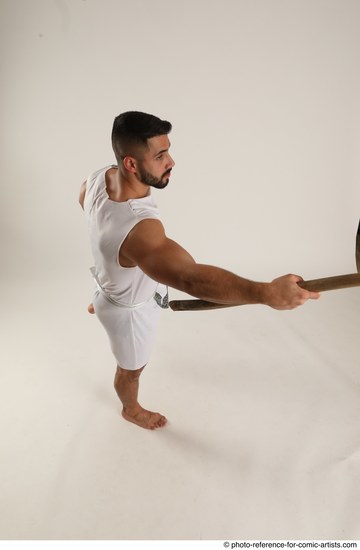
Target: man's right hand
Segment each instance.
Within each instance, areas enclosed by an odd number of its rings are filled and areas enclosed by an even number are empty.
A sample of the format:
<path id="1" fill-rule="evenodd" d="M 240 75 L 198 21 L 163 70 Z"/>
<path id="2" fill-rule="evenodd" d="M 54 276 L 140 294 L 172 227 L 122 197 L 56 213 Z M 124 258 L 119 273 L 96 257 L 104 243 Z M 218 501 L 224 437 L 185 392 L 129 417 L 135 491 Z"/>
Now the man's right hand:
<path id="1" fill-rule="evenodd" d="M 317 292 L 311 292 L 301 288 L 298 283 L 304 280 L 298 275 L 289 274 L 275 279 L 267 285 L 267 289 L 265 292 L 265 301 L 264 303 L 275 309 L 284 310 L 293 309 L 304 304 L 308 299 L 318 299 L 321 295 Z"/>

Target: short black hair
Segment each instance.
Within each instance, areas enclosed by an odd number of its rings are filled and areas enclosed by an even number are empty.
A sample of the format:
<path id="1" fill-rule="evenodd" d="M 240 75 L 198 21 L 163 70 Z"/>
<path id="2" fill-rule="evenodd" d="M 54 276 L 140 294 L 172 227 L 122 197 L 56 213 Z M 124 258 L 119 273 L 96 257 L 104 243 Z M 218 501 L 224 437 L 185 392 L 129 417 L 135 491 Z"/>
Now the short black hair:
<path id="1" fill-rule="evenodd" d="M 139 146 L 146 147 L 148 139 L 156 136 L 169 134 L 172 128 L 172 124 L 153 115 L 137 111 L 129 111 L 120 114 L 114 120 L 111 137 L 113 149 L 118 163 L 127 155 L 134 156 Z"/>

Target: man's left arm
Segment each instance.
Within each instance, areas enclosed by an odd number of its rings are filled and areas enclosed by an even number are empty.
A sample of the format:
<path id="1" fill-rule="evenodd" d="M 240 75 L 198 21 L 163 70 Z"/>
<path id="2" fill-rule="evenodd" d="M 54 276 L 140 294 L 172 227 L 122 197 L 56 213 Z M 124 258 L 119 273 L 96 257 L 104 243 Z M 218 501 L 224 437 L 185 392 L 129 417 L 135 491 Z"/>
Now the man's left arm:
<path id="1" fill-rule="evenodd" d="M 84 209 L 84 202 L 86 191 L 86 181 L 81 185 L 80 189 L 79 202 L 82 208 Z"/>

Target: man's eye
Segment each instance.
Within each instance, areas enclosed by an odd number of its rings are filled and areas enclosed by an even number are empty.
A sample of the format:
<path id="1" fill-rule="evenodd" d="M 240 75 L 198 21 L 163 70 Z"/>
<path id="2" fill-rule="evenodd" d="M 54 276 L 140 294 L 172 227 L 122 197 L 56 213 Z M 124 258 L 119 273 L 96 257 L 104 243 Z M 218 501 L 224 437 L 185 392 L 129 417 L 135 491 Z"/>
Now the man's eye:
<path id="1" fill-rule="evenodd" d="M 162 153 L 161 156 L 160 154 L 157 158 L 157 160 L 161 160 L 163 157 Z"/>

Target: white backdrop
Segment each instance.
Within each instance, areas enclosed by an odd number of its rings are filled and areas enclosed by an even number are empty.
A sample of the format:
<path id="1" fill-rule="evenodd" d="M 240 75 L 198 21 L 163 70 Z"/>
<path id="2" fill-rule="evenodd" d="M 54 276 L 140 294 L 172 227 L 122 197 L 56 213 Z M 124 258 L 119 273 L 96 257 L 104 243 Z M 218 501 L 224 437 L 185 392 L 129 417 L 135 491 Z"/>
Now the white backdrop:
<path id="1" fill-rule="evenodd" d="M 153 192 L 169 236 L 177 240 L 200 262 L 218 265 L 259 281 L 292 271 L 308 278 L 355 272 L 354 245 L 359 216 L 360 82 L 360 2 L 351 0 L 0 0 L 2 126 L 0 219 L 2 328 L 1 415 L 4 472 L 0 538 L 191 538 L 360 538 L 358 437 L 359 433 L 358 315 L 359 297 L 357 289 L 332 293 L 296 312 L 282 314 L 258 307 L 202 314 L 165 314 L 154 364 L 143 380 L 144 395 L 175 421 L 156 438 L 118 419 L 112 390 L 113 361 L 102 328 L 85 312 L 92 285 L 87 271 L 91 261 L 84 220 L 77 199 L 80 185 L 89 173 L 114 161 L 110 140 L 113 117 L 125 110 L 142 110 L 172 121 L 171 151 L 176 164 L 167 190 Z M 140 500 L 145 511 L 140 527 L 136 511 Z"/>
<path id="2" fill-rule="evenodd" d="M 130 0 L 2 1 L 1 35 L 2 47 L 2 160 L 1 243 L 6 260 L 1 275 L 45 277 L 55 269 L 78 276 L 89 262 L 86 237 L 77 203 L 78 188 L 89 172 L 115 160 L 109 143 L 113 118 L 120 112 L 131 109 L 144 110 L 173 122 L 172 151 L 176 164 L 170 187 L 155 195 L 170 235 L 181 242 L 200 261 L 223 265 L 250 277 L 264 279 L 293 270 L 309 277 L 353 271 L 354 234 L 359 216 L 360 77 L 359 68 L 360 37 L 358 31 L 360 4 L 355 0 L 289 0 L 161 1 Z"/>

